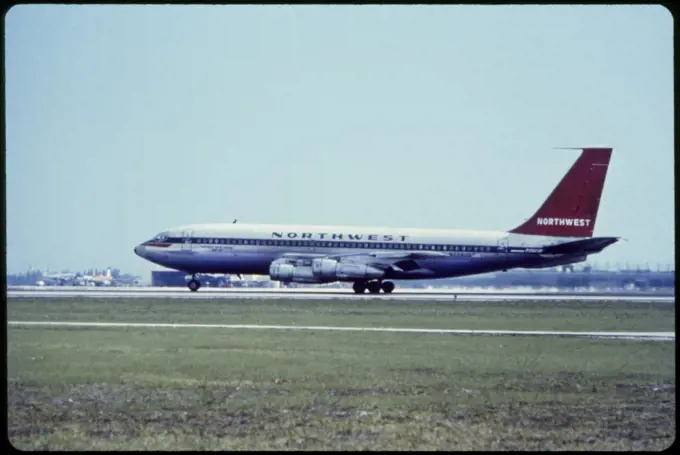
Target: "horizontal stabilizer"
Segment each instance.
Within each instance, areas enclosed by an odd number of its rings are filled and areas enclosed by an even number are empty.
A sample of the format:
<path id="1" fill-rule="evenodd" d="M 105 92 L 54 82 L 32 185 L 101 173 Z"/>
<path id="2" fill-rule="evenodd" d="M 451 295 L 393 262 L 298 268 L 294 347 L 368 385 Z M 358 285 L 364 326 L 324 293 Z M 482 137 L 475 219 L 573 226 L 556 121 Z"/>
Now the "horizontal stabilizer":
<path id="1" fill-rule="evenodd" d="M 618 241 L 620 239 L 616 237 L 598 237 L 570 242 L 557 245 L 549 246 L 543 249 L 543 254 L 585 254 L 598 253 L 608 246 Z"/>

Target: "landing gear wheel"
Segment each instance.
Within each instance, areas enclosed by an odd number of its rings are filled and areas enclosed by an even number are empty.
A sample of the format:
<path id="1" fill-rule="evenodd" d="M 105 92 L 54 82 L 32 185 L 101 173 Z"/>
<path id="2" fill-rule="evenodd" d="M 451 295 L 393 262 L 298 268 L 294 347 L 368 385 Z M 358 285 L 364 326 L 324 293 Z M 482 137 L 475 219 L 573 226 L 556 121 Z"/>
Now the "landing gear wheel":
<path id="1" fill-rule="evenodd" d="M 201 287 L 201 283 L 197 280 L 195 279 L 191 279 L 187 284 L 189 288 L 192 292 L 196 292 Z"/>
<path id="2" fill-rule="evenodd" d="M 362 294 L 365 292 L 366 288 L 366 287 L 365 283 L 361 282 L 355 282 L 353 285 L 353 289 L 356 294 Z"/>
<path id="3" fill-rule="evenodd" d="M 380 291 L 380 283 L 376 281 L 377 282 L 369 282 L 367 285 L 367 287 L 369 291 L 369 293 L 374 294 L 378 294 Z"/>
<path id="4" fill-rule="evenodd" d="M 392 293 L 395 287 L 395 285 L 393 282 L 389 281 L 386 281 L 381 284 L 382 291 L 387 294 Z"/>

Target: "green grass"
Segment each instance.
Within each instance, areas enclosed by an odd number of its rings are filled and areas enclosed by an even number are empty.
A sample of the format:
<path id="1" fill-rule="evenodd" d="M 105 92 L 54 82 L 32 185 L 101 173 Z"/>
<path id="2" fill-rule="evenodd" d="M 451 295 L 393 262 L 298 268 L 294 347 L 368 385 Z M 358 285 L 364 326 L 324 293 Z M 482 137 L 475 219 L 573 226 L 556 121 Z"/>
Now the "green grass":
<path id="1" fill-rule="evenodd" d="M 8 303 L 8 320 L 57 320 L 107 322 L 166 322 L 287 325 L 330 325 L 339 326 L 431 328 L 446 329 L 512 330 L 617 331 L 675 331 L 674 303 L 549 301 L 545 302 L 520 301 L 500 302 L 438 302 L 318 300 L 250 300 L 110 299 L 79 299 L 9 298 Z"/>
<path id="2" fill-rule="evenodd" d="M 521 337 L 485 337 L 430 334 L 200 329 L 117 329 L 8 327 L 8 430 L 13 446 L 27 450 L 314 450 L 430 450 L 656 450 L 668 447 L 675 440 L 675 354 L 673 342 L 657 342 Z M 506 329 L 521 329 L 673 330 L 674 305 L 609 304 L 581 303 L 513 303 L 435 304 L 394 302 L 244 301 L 80 300 L 8 299 L 8 320 L 169 321 L 220 323 L 243 323 L 387 326 Z M 614 320 L 621 325 L 599 328 Z M 578 325 L 577 314 L 589 321 Z M 563 318 L 573 319 L 560 327 Z"/>

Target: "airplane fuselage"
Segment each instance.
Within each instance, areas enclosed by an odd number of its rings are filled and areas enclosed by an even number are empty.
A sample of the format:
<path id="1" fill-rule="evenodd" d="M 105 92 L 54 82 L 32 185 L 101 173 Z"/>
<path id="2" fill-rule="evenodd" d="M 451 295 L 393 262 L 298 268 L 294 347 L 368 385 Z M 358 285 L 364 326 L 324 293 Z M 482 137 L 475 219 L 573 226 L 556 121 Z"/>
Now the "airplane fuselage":
<path id="1" fill-rule="evenodd" d="M 544 254 L 544 247 L 581 239 L 563 237 L 557 238 L 516 234 L 499 231 L 479 231 L 341 226 L 255 225 L 238 224 L 215 224 L 211 225 L 194 225 L 174 228 L 159 234 L 153 239 L 135 248 L 137 254 L 157 264 L 189 273 L 232 273 L 262 275 L 270 275 L 272 261 L 290 256 L 314 258 L 337 257 L 346 262 L 389 260 L 391 256 L 412 253 L 419 255 L 417 269 L 388 270 L 387 277 L 395 279 L 416 279 L 453 277 L 520 267 L 550 266 L 584 260 L 586 256 L 578 254 Z M 335 281 L 356 281 L 355 276 L 330 280 L 319 279 L 318 282 Z"/>

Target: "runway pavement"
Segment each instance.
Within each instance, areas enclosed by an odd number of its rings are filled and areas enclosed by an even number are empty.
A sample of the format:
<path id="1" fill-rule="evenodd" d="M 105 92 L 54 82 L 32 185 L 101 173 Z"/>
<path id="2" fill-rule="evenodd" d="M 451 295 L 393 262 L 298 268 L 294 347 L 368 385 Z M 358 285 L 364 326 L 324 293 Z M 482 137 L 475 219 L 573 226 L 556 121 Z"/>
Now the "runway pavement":
<path id="1" fill-rule="evenodd" d="M 478 292 L 446 289 L 397 289 L 391 294 L 354 294 L 351 289 L 327 288 L 204 288 L 194 293 L 185 288 L 135 287 L 105 287 L 53 286 L 11 286 L 7 288 L 7 297 L 41 297 L 45 298 L 64 297 L 69 298 L 82 297 L 105 298 L 170 298 L 213 299 L 280 299 L 284 298 L 303 299 L 373 299 L 396 300 L 441 300 L 464 301 L 498 301 L 522 299 L 527 300 L 570 300 L 619 301 L 674 302 L 674 295 L 637 292 L 534 292 L 482 291 Z"/>
<path id="2" fill-rule="evenodd" d="M 322 326 L 296 326 L 243 324 L 239 325 L 219 324 L 193 324 L 159 323 L 68 322 L 48 321 L 8 321 L 8 325 L 13 326 L 40 327 L 97 327 L 114 328 L 201 329 L 243 329 L 266 330 L 311 331 L 346 331 L 404 333 L 467 335 L 505 336 L 571 337 L 649 341 L 675 341 L 675 332 L 570 332 L 548 331 L 516 331 L 482 330 L 425 329 L 415 328 L 350 327 Z"/>

